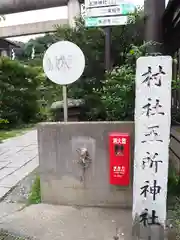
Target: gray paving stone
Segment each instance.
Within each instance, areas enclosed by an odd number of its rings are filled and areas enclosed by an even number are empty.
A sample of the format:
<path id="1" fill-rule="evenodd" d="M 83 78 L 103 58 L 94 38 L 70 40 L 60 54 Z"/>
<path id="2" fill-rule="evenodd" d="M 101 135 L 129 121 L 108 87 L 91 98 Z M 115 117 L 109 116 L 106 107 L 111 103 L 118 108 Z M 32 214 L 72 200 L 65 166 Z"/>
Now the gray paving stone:
<path id="1" fill-rule="evenodd" d="M 0 157 L 0 162 L 11 162 L 11 159 L 13 159 L 8 157 L 8 156 L 4 156 Z"/>
<path id="2" fill-rule="evenodd" d="M 0 199 L 12 189 L 9 187 L 0 187 Z"/>
<path id="3" fill-rule="evenodd" d="M 2 158 L 3 159 L 12 158 L 12 157 L 14 154 L 18 154 L 19 152 L 23 151 L 23 148 L 22 147 L 20 148 L 16 149 L 18 148 L 12 149 L 14 148 L 11 149 L 10 147 L 5 153 L 4 151 L 1 155 L 0 153 L 0 162 Z"/>
<path id="4" fill-rule="evenodd" d="M 29 154 L 25 154 L 23 151 L 23 154 L 19 154 L 14 156 L 11 163 L 7 166 L 10 167 L 14 167 L 18 168 L 21 167 L 27 163 L 32 160 L 36 157 L 37 157 L 37 153 L 35 152 L 30 152 Z"/>
<path id="5" fill-rule="evenodd" d="M 0 144 L 0 199 L 4 195 L 13 187 L 36 168 L 37 168 L 39 164 L 38 159 L 37 135 L 37 131 L 33 130 L 24 134 L 24 135 L 9 139 Z"/>
<path id="6" fill-rule="evenodd" d="M 19 169 L 11 175 L 8 176 L 1 181 L 0 182 L 0 187 L 5 187 L 12 188 L 14 186 L 20 181 L 33 171 L 39 166 L 39 163 L 38 158 L 34 158 L 36 159 L 33 159 L 33 161 L 31 161 L 23 167 Z"/>
<path id="7" fill-rule="evenodd" d="M 11 162 L 9 161 L 1 161 L 0 164 L 0 169 L 1 169 L 8 166 Z"/>
<path id="8" fill-rule="evenodd" d="M 4 153 L 0 154 L 0 161 L 4 161 L 3 160 L 8 158 L 11 154 L 10 155 L 9 151 L 5 151 L 7 152 L 2 152 Z M 13 151 L 13 153 L 14 153 L 14 152 Z"/>
<path id="9" fill-rule="evenodd" d="M 24 148 L 23 151 L 37 151 L 38 150 L 37 145 L 36 143 L 36 145 L 32 144 L 33 145 L 30 145 Z"/>
<path id="10" fill-rule="evenodd" d="M 16 171 L 16 168 L 12 168 L 6 167 L 0 170 L 0 183 L 1 181 L 1 180 L 5 178 L 7 176 L 11 174 L 15 171 Z"/>
<path id="11" fill-rule="evenodd" d="M 0 157 L 4 154 L 8 153 L 9 152 L 9 148 L 7 149 L 1 149 L 0 152 Z"/>
<path id="12" fill-rule="evenodd" d="M 33 205 L 2 219 L 1 224 L 2 228 L 18 234 L 18 235 L 31 236 L 35 239 L 42 240 L 57 240 L 61 239 L 70 240 L 113 240 L 113 238 L 116 234 L 116 230 L 118 229 L 117 233 L 120 240 L 131 240 L 131 222 L 132 224 L 131 210 L 110 209 L 102 208 L 80 208 L 61 206 L 53 206 L 45 204 L 41 204 L 37 205 Z"/>
<path id="13" fill-rule="evenodd" d="M 9 203 L 1 202 L 0 205 L 0 220 L 1 222 L 1 218 L 8 216 L 8 215 L 16 212 L 17 211 L 18 211 L 24 207 L 24 204 L 13 203 Z"/>

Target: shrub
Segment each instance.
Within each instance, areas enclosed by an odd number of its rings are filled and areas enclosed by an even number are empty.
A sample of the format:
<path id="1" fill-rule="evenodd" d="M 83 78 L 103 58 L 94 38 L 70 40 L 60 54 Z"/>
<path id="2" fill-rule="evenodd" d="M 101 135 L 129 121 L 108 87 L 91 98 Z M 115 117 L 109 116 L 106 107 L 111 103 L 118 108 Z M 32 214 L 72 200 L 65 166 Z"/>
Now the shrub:
<path id="1" fill-rule="evenodd" d="M 134 87 L 135 73 L 131 67 L 127 65 L 124 65 L 121 67 L 113 69 L 113 71 L 107 74 L 107 79 L 104 84 L 101 94 L 101 99 L 106 112 L 106 116 L 107 120 L 133 120 L 134 110 Z"/>
<path id="2" fill-rule="evenodd" d="M 175 206 L 172 212 L 172 222 L 173 228 L 176 236 L 177 237 L 173 239 L 180 240 L 180 198 L 177 198 Z"/>
<path id="3" fill-rule="evenodd" d="M 41 202 L 41 198 L 40 185 L 40 178 L 41 177 L 37 176 L 36 177 L 32 186 L 32 187 L 31 191 L 29 195 L 28 202 L 31 204 L 37 204 Z"/>
<path id="4" fill-rule="evenodd" d="M 32 68 L 25 66 L 21 64 L 17 61 L 12 61 L 7 58 L 0 58 L 0 118 L 9 120 L 9 126 L 14 125 L 20 122 L 25 123 L 31 122 L 31 120 L 35 118 L 38 111 L 38 105 L 37 101 L 38 95 L 36 89 L 39 84 L 37 78 L 36 80 L 37 75 L 37 71 Z"/>
<path id="5" fill-rule="evenodd" d="M 168 194 L 170 197 L 173 196 L 180 196 L 180 178 L 179 176 L 172 165 L 170 164 L 169 168 L 168 181 Z"/>

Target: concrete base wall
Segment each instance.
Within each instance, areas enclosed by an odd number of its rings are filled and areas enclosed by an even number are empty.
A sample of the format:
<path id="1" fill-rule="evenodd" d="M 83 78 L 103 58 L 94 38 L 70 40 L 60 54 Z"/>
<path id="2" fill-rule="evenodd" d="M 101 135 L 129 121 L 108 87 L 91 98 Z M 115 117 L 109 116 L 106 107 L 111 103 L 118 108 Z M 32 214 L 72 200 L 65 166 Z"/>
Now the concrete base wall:
<path id="1" fill-rule="evenodd" d="M 118 186 L 113 186 L 109 184 L 109 162 L 108 139 L 109 132 L 116 132 L 129 133 L 131 137 L 131 160 L 133 159 L 134 125 L 132 122 L 85 122 L 70 123 L 43 123 L 38 126 L 38 136 L 39 146 L 40 166 L 41 188 L 42 201 L 46 203 L 68 205 L 93 206 L 120 207 L 132 207 L 132 185 L 126 188 Z M 78 159 L 78 154 L 76 150 L 82 147 L 86 147 L 88 150 L 92 161 L 89 167 L 85 171 L 84 178 L 82 178 L 83 174 L 82 166 L 77 163 Z M 131 166 L 133 165 L 131 161 Z"/>

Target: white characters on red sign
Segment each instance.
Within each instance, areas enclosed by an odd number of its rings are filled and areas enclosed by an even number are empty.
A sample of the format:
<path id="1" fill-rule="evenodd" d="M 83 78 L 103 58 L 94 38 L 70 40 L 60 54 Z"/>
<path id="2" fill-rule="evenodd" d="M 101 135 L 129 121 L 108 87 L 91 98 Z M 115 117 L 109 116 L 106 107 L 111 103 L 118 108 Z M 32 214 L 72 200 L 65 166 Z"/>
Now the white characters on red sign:
<path id="1" fill-rule="evenodd" d="M 113 138 L 113 143 L 116 144 L 126 144 L 126 138 L 119 138 L 115 137 L 117 138 Z"/>
<path id="2" fill-rule="evenodd" d="M 113 166 L 113 170 L 115 174 L 124 175 L 125 173 L 125 167 L 123 166 Z"/>

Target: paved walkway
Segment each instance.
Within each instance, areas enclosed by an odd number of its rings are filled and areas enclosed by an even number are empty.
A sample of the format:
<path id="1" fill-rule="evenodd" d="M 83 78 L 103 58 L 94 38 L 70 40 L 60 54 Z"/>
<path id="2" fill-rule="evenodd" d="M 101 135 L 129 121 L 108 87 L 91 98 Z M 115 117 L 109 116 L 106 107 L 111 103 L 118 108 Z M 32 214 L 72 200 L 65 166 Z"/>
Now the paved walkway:
<path id="1" fill-rule="evenodd" d="M 22 210 L 0 219 L 0 228 L 6 230 L 19 236 L 27 236 L 32 237 L 37 240 L 50 240 L 48 239 L 57 240 L 61 239 L 68 240 L 113 240 L 117 232 L 119 240 L 131 240 L 131 218 L 131 210 L 110 209 L 104 208 L 78 208 L 67 206 L 55 206 L 44 204 L 39 204 L 27 207 Z"/>
<path id="2" fill-rule="evenodd" d="M 0 144 L 0 199 L 2 199 L 11 189 L 13 187 L 21 180 L 34 170 L 34 169 L 38 167 L 39 163 L 38 157 L 37 136 L 36 130 L 33 130 L 21 136 L 9 139 L 4 142 Z"/>
<path id="3" fill-rule="evenodd" d="M 75 240 L 73 239 L 84 240 L 113 240 L 113 238 L 116 234 L 116 228 L 118 228 L 119 240 L 130 240 L 131 216 L 131 211 L 126 211 L 117 209 L 91 208 L 78 208 L 62 206 L 55 206 L 43 204 L 27 206 L 26 208 L 23 204 L 0 202 L 0 229 L 8 230 L 11 233 L 16 234 L 19 236 L 29 236 L 37 240 L 62 239 Z M 36 168 L 37 168 L 39 164 L 38 160 L 37 137 L 36 129 L 21 136 L 10 139 L 1 144 L 0 145 L 0 199 L 11 190 L 10 189 L 14 186 Z"/>

